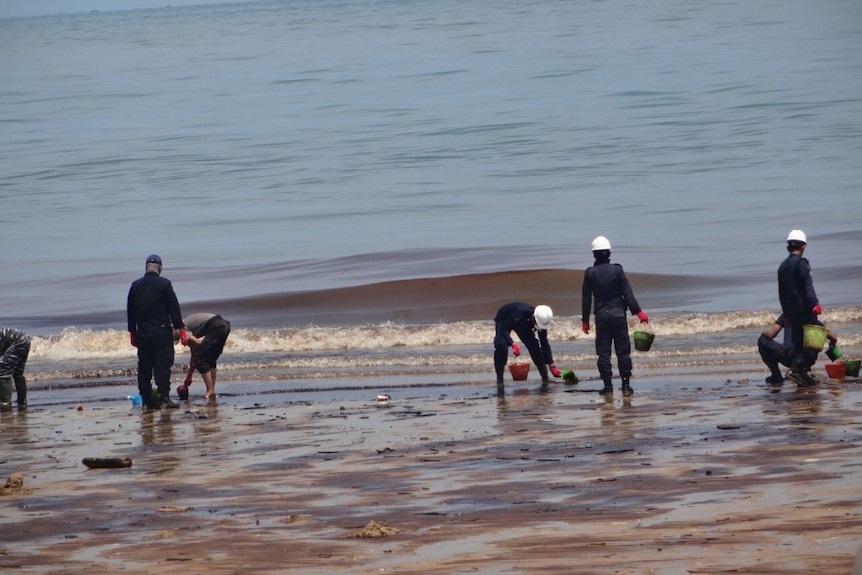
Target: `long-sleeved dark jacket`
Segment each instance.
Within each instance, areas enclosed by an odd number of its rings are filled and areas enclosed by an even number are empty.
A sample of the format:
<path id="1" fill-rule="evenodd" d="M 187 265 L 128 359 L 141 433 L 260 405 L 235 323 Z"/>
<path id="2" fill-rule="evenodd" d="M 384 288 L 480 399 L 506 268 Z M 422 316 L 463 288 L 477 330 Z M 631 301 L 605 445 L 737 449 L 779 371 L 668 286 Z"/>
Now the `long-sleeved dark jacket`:
<path id="1" fill-rule="evenodd" d="M 582 291 L 582 322 L 589 322 L 590 312 L 595 299 L 594 313 L 597 318 L 601 316 L 614 317 L 625 317 L 626 309 L 628 309 L 635 315 L 642 311 L 634 295 L 629 282 L 621 265 L 617 264 L 612 264 L 608 261 L 597 261 L 593 266 L 585 270 Z"/>
<path id="2" fill-rule="evenodd" d="M 509 333 L 517 328 L 527 328 L 536 331 L 539 336 L 540 343 L 545 347 L 547 344 L 547 330 L 537 329 L 533 317 L 535 306 L 520 302 L 514 302 L 506 304 L 499 309 L 494 319 L 495 323 L 498 327 L 498 332 L 503 336 L 506 342 L 510 347 L 513 341 Z"/>
<path id="3" fill-rule="evenodd" d="M 30 342 L 30 336 L 18 329 L 14 328 L 0 328 L 0 356 L 10 348 L 20 344 Z"/>
<path id="4" fill-rule="evenodd" d="M 819 302 L 814 289 L 808 260 L 797 254 L 790 254 L 780 265 L 778 271 L 778 283 L 780 303 L 784 313 L 795 315 L 809 313 Z"/>
<path id="5" fill-rule="evenodd" d="M 127 309 L 128 331 L 136 333 L 141 325 L 153 328 L 161 326 L 172 327 L 176 329 L 184 327 L 179 304 L 170 280 L 162 277 L 154 271 L 148 271 L 140 278 L 132 283 L 127 297 Z"/>
<path id="6" fill-rule="evenodd" d="M 12 376 L 15 382 L 19 404 L 26 398 L 26 383 L 23 375 L 30 349 L 30 336 L 16 328 L 1 328 L 0 333 L 0 377 Z"/>

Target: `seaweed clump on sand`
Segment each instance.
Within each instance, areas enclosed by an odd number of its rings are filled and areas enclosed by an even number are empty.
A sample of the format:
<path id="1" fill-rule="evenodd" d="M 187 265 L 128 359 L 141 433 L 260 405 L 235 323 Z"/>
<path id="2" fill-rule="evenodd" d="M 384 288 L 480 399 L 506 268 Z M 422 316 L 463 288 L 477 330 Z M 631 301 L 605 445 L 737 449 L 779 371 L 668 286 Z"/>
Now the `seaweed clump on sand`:
<path id="1" fill-rule="evenodd" d="M 352 538 L 377 538 L 395 535 L 399 533 L 399 529 L 389 526 L 384 522 L 381 523 L 371 520 L 365 526 L 349 535 Z"/>

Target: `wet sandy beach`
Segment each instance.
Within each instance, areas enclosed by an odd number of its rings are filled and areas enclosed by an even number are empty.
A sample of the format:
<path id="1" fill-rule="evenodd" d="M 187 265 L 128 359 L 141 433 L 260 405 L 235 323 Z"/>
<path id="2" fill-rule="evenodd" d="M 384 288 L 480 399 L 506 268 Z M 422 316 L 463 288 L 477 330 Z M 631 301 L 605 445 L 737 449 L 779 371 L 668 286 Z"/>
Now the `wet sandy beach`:
<path id="1" fill-rule="evenodd" d="M 590 380 L 577 385 L 508 384 L 505 398 L 497 398 L 485 382 L 397 389 L 388 403 L 379 403 L 373 391 L 286 398 L 274 395 L 222 396 L 215 407 L 194 401 L 178 410 L 142 414 L 121 401 L 47 406 L 0 414 L 2 480 L 21 472 L 25 489 L 0 496 L 0 571 L 17 574 L 70 573 L 189 574 L 368 573 L 568 573 L 662 574 L 679 573 L 810 573 L 847 575 L 862 538 L 862 383 L 826 383 L 815 390 L 771 389 L 758 381 L 703 373 L 637 378 L 634 397 L 601 399 Z M 86 469 L 84 457 L 130 457 L 134 465 L 124 469 Z M 384 537 L 364 537 L 375 524 L 391 532 Z"/>

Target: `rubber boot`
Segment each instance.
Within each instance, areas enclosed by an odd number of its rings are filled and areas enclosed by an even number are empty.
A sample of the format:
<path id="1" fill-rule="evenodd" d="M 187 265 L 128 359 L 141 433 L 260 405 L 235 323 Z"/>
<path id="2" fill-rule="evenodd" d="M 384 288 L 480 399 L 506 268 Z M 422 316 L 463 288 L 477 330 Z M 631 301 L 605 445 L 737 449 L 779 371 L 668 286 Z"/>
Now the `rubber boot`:
<path id="1" fill-rule="evenodd" d="M 810 374 L 807 370 L 794 368 L 788 374 L 788 378 L 795 382 L 798 387 L 811 387 L 819 385 L 819 381 Z"/>
<path id="2" fill-rule="evenodd" d="M 540 365 L 539 367 L 538 365 L 538 370 L 541 377 L 542 383 L 542 384 L 546 384 L 550 383 L 549 375 L 548 374 L 547 367 L 544 365 Z"/>
<path id="3" fill-rule="evenodd" d="M 159 409 L 161 405 L 159 394 L 154 390 L 151 384 L 148 386 L 139 385 L 139 392 L 141 396 L 144 408 L 142 411 L 155 410 Z"/>
<path id="4" fill-rule="evenodd" d="M 793 363 L 791 370 L 788 374 L 788 378 L 795 382 L 798 387 L 811 387 L 819 385 L 819 381 L 810 374 L 809 369 L 810 356 L 808 356 L 804 353 L 799 353 Z"/>
<path id="5" fill-rule="evenodd" d="M 613 394 L 613 388 L 611 380 L 604 380 L 604 385 L 603 389 L 598 392 L 603 395 L 608 395 Z"/>
<path id="6" fill-rule="evenodd" d="M 777 363 L 769 363 L 768 366 L 770 370 L 771 374 L 765 381 L 767 384 L 779 386 L 783 384 L 783 377 Z"/>
<path id="7" fill-rule="evenodd" d="M 21 410 L 26 409 L 27 405 L 27 389 L 26 382 L 22 380 L 18 381 L 15 381 L 15 385 L 17 397 L 17 401 L 18 409 Z"/>
<path id="8" fill-rule="evenodd" d="M 0 410 L 6 410 L 11 409 L 12 393 L 14 386 L 12 376 L 8 376 L 0 378 Z"/>
<path id="9" fill-rule="evenodd" d="M 179 404 L 172 401 L 170 397 L 170 393 L 169 388 L 167 392 L 159 391 L 160 407 L 170 409 L 179 409 Z"/>
<path id="10" fill-rule="evenodd" d="M 629 396 L 633 395 L 633 390 L 630 384 L 630 380 L 627 376 L 622 379 L 622 392 L 623 396 Z"/>
<path id="11" fill-rule="evenodd" d="M 496 384 L 497 394 L 499 396 L 504 396 L 505 394 L 505 388 L 504 383 L 502 379 L 498 379 Z"/>

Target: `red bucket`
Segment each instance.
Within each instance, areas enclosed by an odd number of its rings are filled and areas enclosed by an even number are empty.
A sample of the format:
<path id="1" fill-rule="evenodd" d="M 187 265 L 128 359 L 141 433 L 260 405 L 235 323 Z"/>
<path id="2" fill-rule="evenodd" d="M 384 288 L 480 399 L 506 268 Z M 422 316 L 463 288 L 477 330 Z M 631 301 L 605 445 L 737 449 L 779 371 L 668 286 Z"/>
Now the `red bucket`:
<path id="1" fill-rule="evenodd" d="M 826 363 L 825 368 L 827 373 L 830 379 L 835 379 L 841 381 L 845 379 L 846 374 L 846 370 L 847 364 L 843 362 L 827 364 Z"/>
<path id="2" fill-rule="evenodd" d="M 512 376 L 513 380 L 518 381 L 522 381 L 527 379 L 530 368 L 530 364 L 526 363 L 518 363 L 509 365 L 509 370 Z"/>

